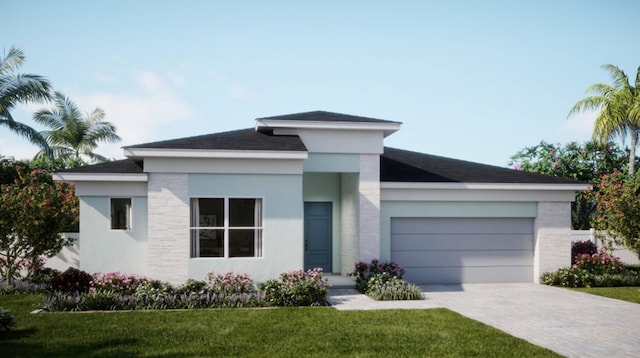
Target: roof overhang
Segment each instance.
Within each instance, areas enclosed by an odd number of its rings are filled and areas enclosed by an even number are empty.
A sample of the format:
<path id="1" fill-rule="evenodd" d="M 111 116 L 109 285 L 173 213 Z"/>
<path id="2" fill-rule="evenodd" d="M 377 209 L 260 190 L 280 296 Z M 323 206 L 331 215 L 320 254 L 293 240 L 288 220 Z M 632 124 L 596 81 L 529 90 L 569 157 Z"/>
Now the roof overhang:
<path id="1" fill-rule="evenodd" d="M 308 157 L 308 153 L 299 151 L 257 151 L 235 150 L 208 150 L 186 149 L 165 149 L 143 148 L 130 148 L 124 147 L 124 155 L 130 158 L 203 158 L 212 159 L 210 158 L 226 159 L 278 159 L 303 160 Z"/>
<path id="2" fill-rule="evenodd" d="M 513 190 L 534 191 L 538 190 L 553 191 L 582 191 L 590 189 L 592 186 L 588 184 L 556 184 L 552 183 L 548 184 L 540 183 L 469 183 L 431 182 L 427 183 L 419 182 L 381 182 L 381 189 L 426 189 L 435 190 L 439 189 L 446 190 L 460 190 L 464 189 L 471 190 Z"/>
<path id="3" fill-rule="evenodd" d="M 358 122 L 324 121 L 289 120 L 268 119 L 256 119 L 256 130 L 267 129 L 280 129 L 284 128 L 289 129 L 311 129 L 334 130 L 378 131 L 382 131 L 386 137 L 394 133 L 400 129 L 402 123 L 396 122 Z"/>
<path id="4" fill-rule="evenodd" d="M 53 179 L 57 181 L 72 182 L 72 183 L 83 182 L 147 182 L 149 176 L 145 173 L 71 173 L 59 172 L 57 173 L 53 173 Z"/>

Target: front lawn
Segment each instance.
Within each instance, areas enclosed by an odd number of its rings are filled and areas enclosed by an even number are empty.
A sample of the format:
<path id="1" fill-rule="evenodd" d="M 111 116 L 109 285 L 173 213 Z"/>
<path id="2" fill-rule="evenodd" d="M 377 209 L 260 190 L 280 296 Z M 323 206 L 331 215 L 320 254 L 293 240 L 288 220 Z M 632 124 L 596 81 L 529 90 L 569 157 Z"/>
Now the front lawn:
<path id="1" fill-rule="evenodd" d="M 44 356 L 179 356 L 366 356 L 418 356 L 451 357 L 470 356 L 539 357 L 558 356 L 552 352 L 445 309 L 416 310 L 338 311 L 330 307 L 308 308 L 240 309 L 214 309 L 204 310 L 55 313 L 28 314 L 32 310 L 40 306 L 43 298 L 39 295 L 0 295 L 0 306 L 9 309 L 16 316 L 17 326 L 10 332 L 0 331 L 0 344 L 3 356 L 19 357 Z"/>
<path id="2" fill-rule="evenodd" d="M 606 297 L 622 300 L 634 303 L 640 303 L 640 287 L 602 287 L 580 288 L 574 288 L 573 290 Z"/>

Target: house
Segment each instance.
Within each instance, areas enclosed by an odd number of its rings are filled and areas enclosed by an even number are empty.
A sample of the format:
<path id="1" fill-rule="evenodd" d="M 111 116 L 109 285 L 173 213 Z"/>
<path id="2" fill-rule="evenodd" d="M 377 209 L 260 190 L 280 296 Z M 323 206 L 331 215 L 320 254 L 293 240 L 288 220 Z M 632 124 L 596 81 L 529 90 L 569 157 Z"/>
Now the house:
<path id="1" fill-rule="evenodd" d="M 249 273 L 257 282 L 272 278 L 285 271 L 321 267 L 326 272 L 344 275 L 353 270 L 355 262 L 376 259 L 396 261 L 407 270 L 406 279 L 416 283 L 535 282 L 540 274 L 570 264 L 570 204 L 576 192 L 588 188 L 585 183 L 386 147 L 383 139 L 401 129 L 399 122 L 320 111 L 256 119 L 254 128 L 127 146 L 123 148 L 127 159 L 56 172 L 55 179 L 74 183 L 80 200 L 80 268 L 89 272 L 117 271 L 138 274 L 179 284 L 189 278 L 202 279 L 208 271 Z"/>

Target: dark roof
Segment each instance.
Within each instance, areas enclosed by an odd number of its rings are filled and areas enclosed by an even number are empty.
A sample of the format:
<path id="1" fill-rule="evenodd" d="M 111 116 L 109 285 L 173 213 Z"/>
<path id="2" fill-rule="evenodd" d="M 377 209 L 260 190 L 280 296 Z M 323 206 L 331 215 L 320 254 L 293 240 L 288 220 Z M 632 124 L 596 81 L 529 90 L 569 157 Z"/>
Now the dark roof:
<path id="1" fill-rule="evenodd" d="M 292 114 L 275 116 L 269 117 L 257 118 L 257 120 L 286 120 L 309 121 L 341 122 L 358 122 L 381 123 L 402 123 L 393 121 L 357 116 L 338 113 L 323 111 L 310 111 L 312 112 L 307 112 Z"/>
<path id="2" fill-rule="evenodd" d="M 125 159 L 123 160 L 119 160 L 103 163 L 72 168 L 59 170 L 58 173 L 90 173 L 103 174 L 107 173 L 124 174 L 130 174 L 143 173 L 142 162 L 136 161 L 129 159 Z"/>
<path id="3" fill-rule="evenodd" d="M 176 139 L 147 143 L 124 147 L 136 149 L 142 148 L 157 149 L 184 149 L 207 150 L 223 150 L 290 151 L 305 151 L 307 150 L 300 138 L 295 135 L 282 135 L 274 136 L 272 131 L 263 131 L 259 132 L 252 128 L 238 130 Z"/>
<path id="4" fill-rule="evenodd" d="M 380 181 L 385 182 L 455 182 L 478 183 L 509 183 L 558 184 L 582 184 L 584 183 L 569 179 L 526 172 L 494 166 L 432 155 L 386 147 L 380 159 Z"/>

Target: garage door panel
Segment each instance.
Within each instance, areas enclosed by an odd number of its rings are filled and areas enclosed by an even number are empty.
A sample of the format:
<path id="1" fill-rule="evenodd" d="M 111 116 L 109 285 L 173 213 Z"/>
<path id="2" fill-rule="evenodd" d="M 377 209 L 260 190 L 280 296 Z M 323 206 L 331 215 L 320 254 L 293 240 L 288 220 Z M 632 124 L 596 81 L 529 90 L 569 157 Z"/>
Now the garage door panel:
<path id="1" fill-rule="evenodd" d="M 391 225 L 391 234 L 404 233 L 408 234 L 417 233 L 450 233 L 453 226 L 456 233 L 467 234 L 479 234 L 488 233 L 492 234 L 501 233 L 510 233 L 514 234 L 523 233 L 529 233 L 533 232 L 533 221 L 528 218 L 393 218 Z"/>
<path id="2" fill-rule="evenodd" d="M 404 268 L 419 267 L 441 267 L 439 266 L 452 267 L 473 266 L 475 267 L 506 266 L 529 266 L 533 265 L 533 258 L 529 251 L 517 250 L 505 250 L 479 251 L 481 250 L 465 251 L 408 251 L 396 252 L 395 259 L 402 262 Z"/>
<path id="3" fill-rule="evenodd" d="M 432 284 L 444 284 L 504 282 L 531 282 L 533 278 L 534 239 L 533 218 L 391 218 L 391 259 L 399 264 L 407 270 L 405 277 L 409 282 Z"/>
<path id="4" fill-rule="evenodd" d="M 525 282 L 531 282 L 531 277 L 527 272 L 517 265 L 513 267 L 498 268 L 492 267 L 450 267 L 428 268 L 414 268 L 408 269 L 404 277 L 408 282 L 435 284 L 472 283 L 487 283 L 487 277 L 501 277 L 500 282 L 506 283 Z"/>
<path id="5" fill-rule="evenodd" d="M 534 246 L 533 236 L 530 234 L 476 234 L 472 235 L 464 234 L 394 234 L 392 243 L 391 250 L 455 250 L 461 247 L 470 250 L 482 250 L 488 247 L 499 247 L 506 250 L 533 250 Z"/>

